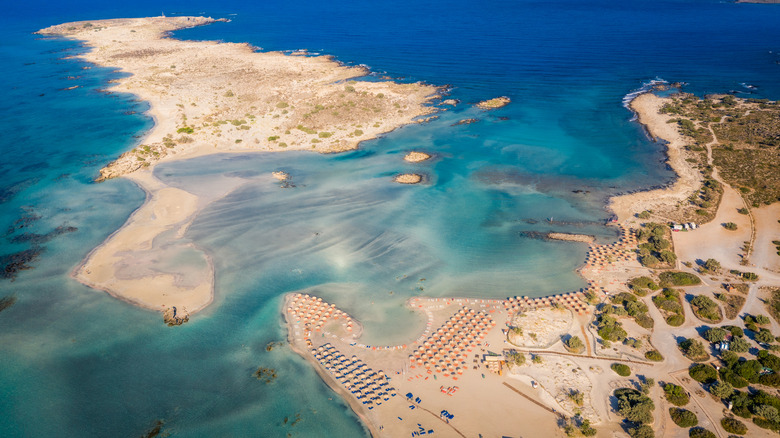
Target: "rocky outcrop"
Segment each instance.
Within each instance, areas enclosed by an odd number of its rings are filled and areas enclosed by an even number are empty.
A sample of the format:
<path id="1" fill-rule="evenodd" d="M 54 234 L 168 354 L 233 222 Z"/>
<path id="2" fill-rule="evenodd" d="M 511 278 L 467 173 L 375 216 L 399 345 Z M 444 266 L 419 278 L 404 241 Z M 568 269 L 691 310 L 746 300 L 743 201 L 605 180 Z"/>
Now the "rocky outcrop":
<path id="1" fill-rule="evenodd" d="M 403 174 L 397 175 L 394 179 L 394 181 L 403 184 L 419 184 L 422 180 L 422 175 L 417 174 L 413 174 Z"/>
<path id="2" fill-rule="evenodd" d="M 479 119 L 471 118 L 466 118 L 468 119 L 464 119 L 457 122 L 450 126 L 452 126 L 465 125 L 474 123 L 479 121 Z"/>
<path id="3" fill-rule="evenodd" d="M 189 321 L 189 317 L 188 313 L 185 309 L 178 313 L 176 306 L 173 306 L 166 309 L 163 313 L 164 322 L 169 326 L 176 326 L 181 325 Z"/>
<path id="4" fill-rule="evenodd" d="M 413 151 L 405 155 L 404 159 L 405 161 L 414 163 L 421 162 L 427 160 L 431 158 L 431 155 L 428 154 L 423 152 Z"/>
<path id="5" fill-rule="evenodd" d="M 504 96 L 499 97 L 483 101 L 476 104 L 476 107 L 482 109 L 486 110 L 500 108 L 507 105 L 511 102 L 511 98 Z"/>

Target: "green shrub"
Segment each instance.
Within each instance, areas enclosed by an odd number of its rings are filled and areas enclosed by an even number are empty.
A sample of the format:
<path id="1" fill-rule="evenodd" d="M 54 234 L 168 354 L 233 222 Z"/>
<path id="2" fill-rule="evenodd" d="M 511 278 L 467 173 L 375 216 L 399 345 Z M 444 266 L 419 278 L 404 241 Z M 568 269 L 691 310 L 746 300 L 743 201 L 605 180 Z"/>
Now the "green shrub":
<path id="1" fill-rule="evenodd" d="M 568 350 L 578 353 L 582 351 L 585 347 L 585 346 L 580 338 L 576 336 L 573 336 L 566 340 L 564 344 Z"/>
<path id="2" fill-rule="evenodd" d="M 689 430 L 689 438 L 717 438 L 717 436 L 712 432 L 704 428 L 700 427 L 694 427 Z"/>
<path id="3" fill-rule="evenodd" d="M 716 343 L 725 340 L 727 333 L 726 329 L 719 327 L 712 327 L 707 330 L 703 335 L 706 340 L 712 343 Z"/>
<path id="4" fill-rule="evenodd" d="M 737 230 L 738 227 L 736 223 L 730 222 L 723 224 L 723 227 L 728 230 L 732 231 Z"/>
<path id="5" fill-rule="evenodd" d="M 725 417 L 721 420 L 721 424 L 724 430 L 727 432 L 739 435 L 744 435 L 747 431 L 747 426 L 742 422 L 734 418 Z"/>
<path id="6" fill-rule="evenodd" d="M 727 382 L 719 381 L 712 384 L 709 389 L 710 393 L 715 396 L 721 399 L 725 399 L 731 396 L 734 390 L 733 386 Z"/>
<path id="7" fill-rule="evenodd" d="M 692 299 L 690 303 L 694 314 L 700 319 L 711 322 L 719 322 L 722 318 L 718 305 L 710 298 L 704 295 L 698 295 Z"/>
<path id="8" fill-rule="evenodd" d="M 327 138 L 332 136 L 332 133 L 330 132 L 326 132 L 322 131 L 324 132 L 319 132 L 318 136 L 321 138 Z"/>
<path id="9" fill-rule="evenodd" d="M 718 379 L 718 374 L 717 370 L 713 367 L 707 364 L 696 363 L 692 365 L 689 369 L 689 376 L 698 382 L 708 384 L 713 382 Z"/>
<path id="10" fill-rule="evenodd" d="M 664 360 L 663 355 L 662 357 L 661 353 L 656 350 L 650 350 L 645 353 L 645 357 L 649 360 L 659 362 Z"/>
<path id="11" fill-rule="evenodd" d="M 651 424 L 654 422 L 652 413 L 655 407 L 651 398 L 632 388 L 618 388 L 613 392 L 618 402 L 618 413 L 630 422 L 642 424 Z"/>
<path id="12" fill-rule="evenodd" d="M 686 357 L 692 360 L 705 360 L 709 358 L 709 354 L 703 345 L 699 340 L 693 339 L 685 339 L 679 343 L 679 347 L 683 353 Z"/>
<path id="13" fill-rule="evenodd" d="M 192 134 L 194 133 L 194 131 L 193 127 L 187 126 L 177 129 L 177 133 L 181 133 Z"/>
<path id="14" fill-rule="evenodd" d="M 682 325 L 685 321 L 685 319 L 683 315 L 670 315 L 666 320 L 667 324 L 673 327 L 678 327 Z"/>
<path id="15" fill-rule="evenodd" d="M 632 374 L 631 373 L 630 367 L 624 364 L 617 363 L 613 363 L 610 367 L 614 372 L 623 377 L 626 377 Z"/>
<path id="16" fill-rule="evenodd" d="M 630 438 L 655 438 L 655 433 L 651 426 L 644 424 L 641 425 L 634 428 L 629 428 L 628 431 Z"/>
<path id="17" fill-rule="evenodd" d="M 695 426 L 699 423 L 696 415 L 692 412 L 688 410 L 676 407 L 670 407 L 669 410 L 670 415 L 675 424 L 683 428 L 687 428 Z"/>
<path id="18" fill-rule="evenodd" d="M 637 277 L 630 280 L 629 285 L 632 289 L 649 289 L 655 291 L 661 288 L 650 278 L 645 276 L 640 276 L 642 277 Z"/>
<path id="19" fill-rule="evenodd" d="M 676 271 L 667 271 L 662 273 L 661 273 L 659 277 L 662 283 L 667 283 L 676 286 L 685 286 L 696 285 L 701 284 L 701 279 L 695 275 L 689 273 Z"/>
<path id="20" fill-rule="evenodd" d="M 689 397 L 687 394 L 686 390 L 682 387 L 671 383 L 667 383 L 663 388 L 665 395 L 666 399 L 671 403 L 677 406 L 684 406 L 689 403 Z"/>

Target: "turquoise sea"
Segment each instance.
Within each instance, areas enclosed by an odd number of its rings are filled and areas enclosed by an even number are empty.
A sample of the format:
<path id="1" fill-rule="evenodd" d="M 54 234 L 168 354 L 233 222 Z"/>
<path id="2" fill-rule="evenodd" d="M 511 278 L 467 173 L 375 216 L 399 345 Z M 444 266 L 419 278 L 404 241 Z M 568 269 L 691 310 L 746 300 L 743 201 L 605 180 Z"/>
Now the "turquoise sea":
<path id="1" fill-rule="evenodd" d="M 51 2 L 36 0 L 6 5 L 0 21 L 0 90 L 0 261 L 6 278 L 0 279 L 0 297 L 13 296 L 16 304 L 0 313 L 0 437 L 140 437 L 161 419 L 163 431 L 181 437 L 246 436 L 365 436 L 367 432 L 345 404 L 325 386 L 305 362 L 285 347 L 266 352 L 265 345 L 287 337 L 280 315 L 281 296 L 304 288 L 342 306 L 365 322 L 368 343 L 401 342 L 425 324 L 401 305 L 414 295 L 487 297 L 534 296 L 579 289 L 584 283 L 573 271 L 584 261 L 584 245 L 531 239 L 524 232 L 562 231 L 595 234 L 604 242 L 616 238 L 603 205 L 609 195 L 668 183 L 674 175 L 665 167 L 662 145 L 650 142 L 624 106 L 623 98 L 654 80 L 687 83 L 684 90 L 700 94 L 734 91 L 738 96 L 780 99 L 780 7 L 704 0 L 645 2 L 518 1 L 338 2 L 137 1 L 110 5 L 96 1 Z M 346 64 L 367 64 L 375 74 L 451 87 L 451 97 L 464 102 L 431 123 L 405 127 L 347 153 L 325 156 L 303 153 L 212 156 L 158 166 L 156 175 L 171 185 L 204 194 L 229 176 L 246 178 L 247 183 L 204 209 L 185 236 L 207 250 L 217 266 L 215 303 L 182 327 L 164 327 L 160 315 L 131 306 L 73 281 L 68 274 L 87 253 L 121 225 L 144 200 L 143 192 L 127 180 L 92 183 L 100 168 L 136 143 L 153 124 L 133 96 L 102 91 L 120 73 L 67 58 L 84 50 L 75 42 L 32 35 L 38 28 L 73 20 L 156 15 L 161 13 L 227 17 L 233 21 L 175 33 L 177 38 L 248 42 L 265 50 L 306 50 L 333 55 Z M 286 189 L 253 178 L 279 168 L 290 172 L 297 187 Z M 392 184 L 389 178 L 402 171 L 423 171 L 430 181 L 417 187 Z M 468 104 L 504 94 L 513 102 L 500 110 L 480 112 Z M 401 156 L 413 148 L 435 153 L 431 163 L 405 164 Z M 266 386 L 251 375 L 258 366 L 276 368 L 279 378 Z M 452 124 L 470 116 L 481 121 L 460 127 Z M 299 414 L 302 420 L 293 426 L 283 420 Z"/>

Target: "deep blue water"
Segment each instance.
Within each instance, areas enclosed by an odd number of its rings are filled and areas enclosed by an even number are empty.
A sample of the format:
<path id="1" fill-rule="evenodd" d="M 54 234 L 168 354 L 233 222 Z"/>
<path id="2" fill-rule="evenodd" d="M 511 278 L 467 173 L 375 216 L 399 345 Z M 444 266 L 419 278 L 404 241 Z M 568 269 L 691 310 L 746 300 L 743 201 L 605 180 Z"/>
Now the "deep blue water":
<path id="1" fill-rule="evenodd" d="M 754 97 L 780 98 L 780 7 L 708 1 L 621 2 L 537 1 L 329 2 L 151 2 L 146 0 L 124 4 L 82 1 L 58 3 L 31 1 L 7 5 L 0 21 L 0 49 L 3 98 L 0 102 L 0 256 L 31 249 L 41 252 L 13 281 L 0 279 L 0 296 L 15 295 L 18 303 L 0 314 L 0 436 L 139 436 L 159 418 L 174 436 L 360 436 L 366 434 L 353 413 L 287 348 L 265 353 L 265 344 L 286 337 L 278 312 L 282 293 L 307 287 L 352 311 L 367 323 L 367 336 L 392 341 L 386 329 L 399 321 L 414 330 L 421 322 L 400 304 L 413 294 L 503 297 L 514 293 L 533 295 L 576 289 L 582 281 L 572 272 L 582 261 L 585 249 L 575 244 L 521 239 L 519 231 L 549 231 L 544 219 L 582 222 L 582 227 L 557 226 L 555 230 L 588 232 L 608 241 L 615 232 L 598 224 L 609 214 L 602 208 L 608 194 L 666 183 L 672 176 L 664 166 L 661 147 L 648 141 L 620 100 L 652 78 L 688 82 L 686 90 L 700 94 L 735 90 L 748 97 L 741 82 L 757 86 Z M 156 174 L 170 184 L 199 191 L 197 175 L 288 169 L 300 187 L 288 191 L 254 181 L 205 209 L 187 235 L 212 254 L 218 271 L 215 303 L 185 326 L 174 329 L 162 326 L 159 315 L 122 303 L 70 280 L 67 273 L 141 205 L 145 195 L 129 181 L 91 182 L 101 167 L 135 144 L 152 123 L 132 96 L 100 92 L 117 73 L 64 58 L 82 50 L 74 42 L 36 37 L 31 31 L 64 21 L 154 15 L 164 12 L 232 18 L 232 22 L 178 32 L 176 37 L 247 42 L 267 50 L 305 49 L 333 55 L 346 64 L 365 64 L 378 74 L 452 87 L 452 97 L 468 103 L 504 94 L 513 99 L 508 107 L 484 115 L 464 104 L 431 123 L 403 128 L 353 152 L 331 156 L 304 154 L 255 155 L 239 161 L 219 156 L 160 166 Z M 431 177 L 430 184 L 408 188 L 386 183 L 393 173 L 416 168 L 397 159 L 413 147 L 436 152 L 441 158 L 421 168 Z M 278 369 L 280 379 L 268 386 L 250 377 L 260 365 Z M 30 233 L 45 235 L 62 226 L 78 229 L 30 244 Z M 454 127 L 450 124 L 465 117 L 480 117 L 478 124 Z M 293 428 L 281 420 L 298 412 L 304 420 Z M 357 296 L 370 296 L 375 305 L 360 304 Z M 427 277 L 424 291 L 418 290 L 417 276 Z M 326 243 L 308 239 L 318 231 Z"/>

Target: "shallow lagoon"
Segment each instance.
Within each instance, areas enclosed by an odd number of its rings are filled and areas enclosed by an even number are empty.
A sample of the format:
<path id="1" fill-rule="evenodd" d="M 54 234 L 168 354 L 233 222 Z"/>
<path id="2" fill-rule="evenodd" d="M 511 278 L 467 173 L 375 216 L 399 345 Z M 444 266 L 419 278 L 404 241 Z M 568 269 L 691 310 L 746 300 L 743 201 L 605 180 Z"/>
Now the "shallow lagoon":
<path id="1" fill-rule="evenodd" d="M 179 32 L 178 37 L 247 41 L 270 50 L 307 49 L 332 54 L 347 63 L 366 63 L 379 73 L 453 86 L 452 95 L 464 104 L 428 124 L 405 127 L 354 152 L 329 156 L 297 153 L 223 156 L 164 165 L 157 170 L 159 177 L 209 198 L 231 191 L 205 208 L 185 237 L 208 250 L 216 266 L 216 302 L 183 327 L 165 328 L 159 315 L 125 304 L 74 282 L 67 274 L 144 200 L 144 194 L 128 181 L 90 182 L 100 167 L 134 144 L 152 121 L 140 114 L 146 107 L 130 97 L 99 92 L 116 73 L 61 58 L 78 52 L 73 42 L 36 40 L 29 32 L 61 21 L 160 14 L 158 2 L 111 5 L 81 2 L 56 5 L 31 2 L 10 4 L 2 23 L 6 100 L 0 103 L 2 194 L 0 231 L 12 226 L 23 216 L 41 216 L 3 238 L 3 255 L 30 247 L 7 240 L 25 232 L 44 234 L 63 224 L 79 229 L 48 241 L 33 269 L 20 272 L 15 282 L 0 281 L 0 295 L 16 294 L 18 303 L 0 313 L 0 430 L 2 436 L 138 436 L 163 418 L 163 429 L 179 436 L 326 436 L 365 436 L 357 419 L 303 361 L 284 347 L 265 352 L 266 343 L 285 339 L 279 311 L 284 292 L 306 289 L 349 310 L 366 322 L 366 342 L 393 343 L 422 327 L 422 318 L 401 306 L 413 294 L 503 297 L 512 294 L 538 295 L 579 288 L 582 282 L 572 271 L 583 261 L 583 245 L 521 238 L 520 231 L 590 232 L 606 242 L 616 233 L 600 225 L 607 216 L 603 203 L 607 195 L 669 181 L 660 147 L 648 141 L 620 103 L 623 96 L 655 77 L 688 82 L 693 92 L 749 91 L 739 83 L 757 84 L 756 97 L 779 98 L 777 42 L 779 10 L 771 5 L 738 5 L 708 1 L 672 1 L 649 4 L 559 2 L 437 3 L 267 2 L 249 5 L 167 2 L 164 11 L 232 17 L 234 22 Z M 487 114 L 471 109 L 467 104 L 499 95 L 510 95 L 513 104 Z M 417 187 L 392 184 L 392 175 L 409 171 L 426 172 L 430 182 Z M 403 153 L 416 148 L 438 154 L 434 161 L 414 165 L 402 162 Z M 277 369 L 279 378 L 268 386 L 251 377 L 258 365 Z M 283 190 L 269 174 L 278 168 L 290 172 L 297 187 Z M 187 253 L 170 258 L 171 268 L 188 265 Z M 469 116 L 482 119 L 473 125 L 450 126 Z M 283 419 L 303 417 L 294 427 Z M 408 333 L 387 330 L 402 324 Z"/>

